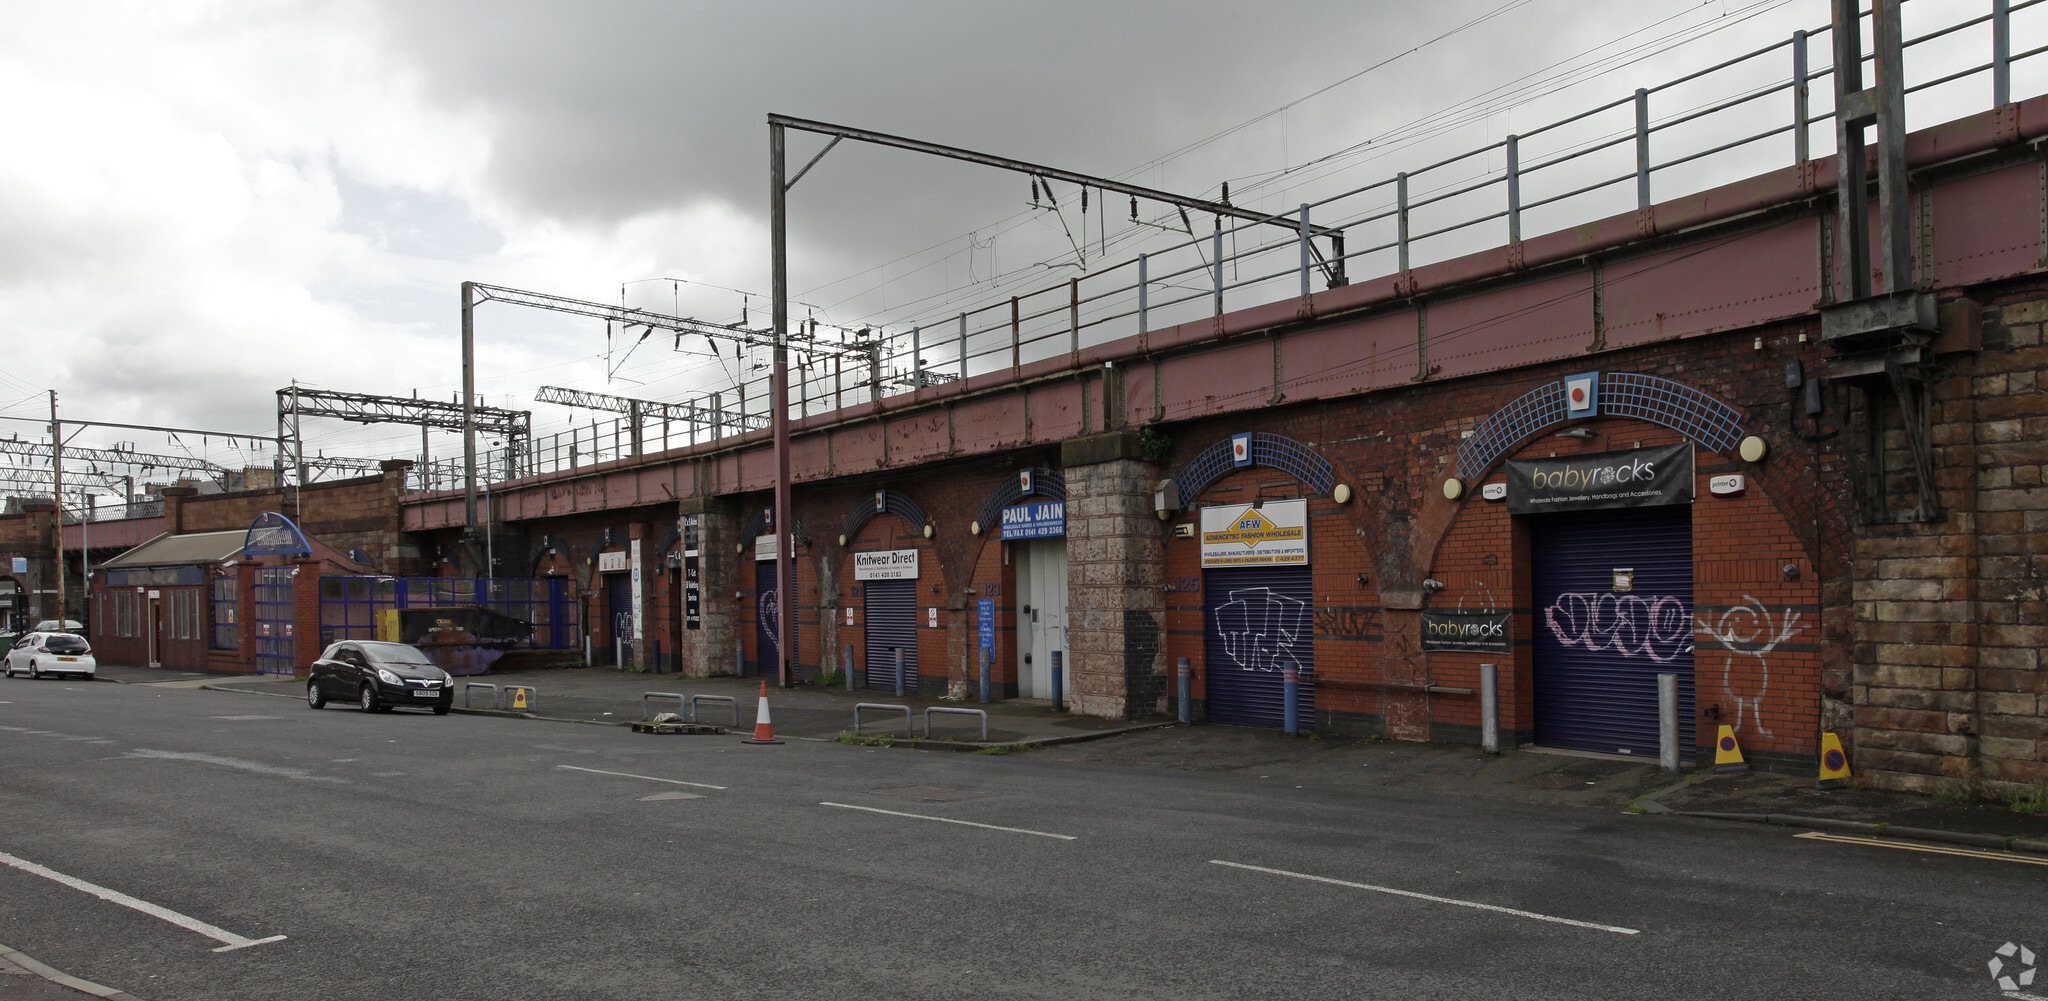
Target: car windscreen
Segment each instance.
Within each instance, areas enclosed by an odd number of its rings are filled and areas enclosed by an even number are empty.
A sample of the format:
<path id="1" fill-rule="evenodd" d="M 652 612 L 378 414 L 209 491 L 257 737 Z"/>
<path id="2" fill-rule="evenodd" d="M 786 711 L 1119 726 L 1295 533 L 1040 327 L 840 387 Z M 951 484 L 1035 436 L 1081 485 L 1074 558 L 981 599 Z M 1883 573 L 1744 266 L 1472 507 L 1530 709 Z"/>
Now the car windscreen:
<path id="1" fill-rule="evenodd" d="M 72 654 L 83 653 L 90 649 L 85 639 L 76 635 L 64 634 L 54 634 L 46 637 L 44 646 L 49 652 L 63 654 Z"/>
<path id="2" fill-rule="evenodd" d="M 432 666 L 432 661 L 419 649 L 409 644 L 382 642 L 363 642 L 359 644 L 369 662 L 373 664 L 396 665 L 400 664 Z"/>

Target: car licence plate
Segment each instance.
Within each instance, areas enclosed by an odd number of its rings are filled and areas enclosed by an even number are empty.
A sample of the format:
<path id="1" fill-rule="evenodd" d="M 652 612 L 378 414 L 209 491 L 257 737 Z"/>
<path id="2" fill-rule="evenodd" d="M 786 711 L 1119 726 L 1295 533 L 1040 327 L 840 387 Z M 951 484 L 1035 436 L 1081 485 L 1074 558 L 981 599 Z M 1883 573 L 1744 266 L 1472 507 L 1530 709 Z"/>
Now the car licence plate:
<path id="1" fill-rule="evenodd" d="M 70 663 L 77 662 L 78 658 L 74 656 L 60 656 L 55 659 L 60 662 Z"/>
<path id="2" fill-rule="evenodd" d="M 412 695 L 416 698 L 438 698 L 439 692 L 433 691 L 415 691 Z"/>

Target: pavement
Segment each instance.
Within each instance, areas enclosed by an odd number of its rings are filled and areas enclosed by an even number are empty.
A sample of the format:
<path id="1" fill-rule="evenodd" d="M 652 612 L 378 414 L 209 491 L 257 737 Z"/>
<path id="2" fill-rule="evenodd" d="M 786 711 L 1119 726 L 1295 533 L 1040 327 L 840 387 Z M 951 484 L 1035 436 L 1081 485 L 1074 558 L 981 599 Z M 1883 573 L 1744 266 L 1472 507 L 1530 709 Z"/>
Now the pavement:
<path id="1" fill-rule="evenodd" d="M 1253 776 L 1260 780 L 1377 790 L 1403 789 L 1530 804 L 1565 805 L 1853 832 L 2048 854 L 2048 815 L 2018 812 L 1999 804 L 1943 801 L 1915 794 L 1860 788 L 1820 791 L 1812 778 L 1760 772 L 1724 774 L 1689 768 L 1676 777 L 1661 771 L 1654 762 L 1526 747 L 1491 756 L 1470 747 L 1323 736 L 1289 737 L 1276 731 L 1217 725 L 1182 726 L 1167 717 L 1112 720 L 1055 712 L 1046 700 L 1014 699 L 980 703 L 807 685 L 768 691 L 775 737 L 989 753 L 1031 752 L 1071 761 Z M 486 709 L 492 694 L 483 688 L 458 693 L 456 711 L 588 724 L 627 725 L 644 719 L 642 694 L 653 692 L 732 699 L 699 703 L 697 721 L 750 736 L 760 690 L 758 678 L 703 678 L 579 667 L 535 669 L 463 678 L 458 682 L 530 687 L 533 699 L 525 712 Z M 100 679 L 131 684 L 161 684 L 301 699 L 302 680 L 100 665 Z M 908 706 L 910 725 L 901 711 L 863 710 L 860 730 L 854 730 L 855 703 Z M 985 739 L 975 717 L 925 711 L 934 707 L 984 710 L 988 717 Z M 643 703 L 656 713 L 679 709 L 675 698 L 653 698 Z M 702 740 L 705 736 L 649 736 L 653 739 Z M 463 709 L 464 693 L 480 708 Z"/>

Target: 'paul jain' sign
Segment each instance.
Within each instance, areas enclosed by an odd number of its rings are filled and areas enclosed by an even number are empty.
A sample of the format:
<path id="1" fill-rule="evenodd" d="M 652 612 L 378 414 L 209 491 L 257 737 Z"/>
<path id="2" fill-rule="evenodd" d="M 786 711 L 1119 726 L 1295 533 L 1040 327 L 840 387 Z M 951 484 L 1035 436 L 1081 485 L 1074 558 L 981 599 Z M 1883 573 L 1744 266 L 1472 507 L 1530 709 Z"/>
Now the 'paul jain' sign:
<path id="1" fill-rule="evenodd" d="M 855 581 L 881 580 L 916 580 L 919 574 L 918 549 L 906 549 L 886 551 L 859 552 L 854 554 L 855 568 Z"/>
<path id="2" fill-rule="evenodd" d="M 1062 537 L 1066 534 L 1065 501 L 1046 501 L 1014 505 L 1003 508 L 1001 514 L 1001 537 L 1005 539 L 1022 539 Z"/>
<path id="3" fill-rule="evenodd" d="M 1512 652 L 1511 622 L 1512 612 L 1472 612 L 1427 610 L 1422 613 L 1422 648 L 1426 651 L 1466 651 L 1507 654 Z"/>
<path id="4" fill-rule="evenodd" d="M 1694 462 L 1691 442 L 1673 445 L 1598 454 L 1524 460 L 1508 460 L 1506 481 L 1508 509 L 1513 514 L 1537 514 L 1567 511 L 1646 507 L 1694 502 Z"/>
<path id="5" fill-rule="evenodd" d="M 1306 565 L 1308 560 L 1307 500 L 1266 501 L 1263 505 L 1204 507 L 1201 512 L 1201 564 L 1204 568 L 1286 565 Z"/>

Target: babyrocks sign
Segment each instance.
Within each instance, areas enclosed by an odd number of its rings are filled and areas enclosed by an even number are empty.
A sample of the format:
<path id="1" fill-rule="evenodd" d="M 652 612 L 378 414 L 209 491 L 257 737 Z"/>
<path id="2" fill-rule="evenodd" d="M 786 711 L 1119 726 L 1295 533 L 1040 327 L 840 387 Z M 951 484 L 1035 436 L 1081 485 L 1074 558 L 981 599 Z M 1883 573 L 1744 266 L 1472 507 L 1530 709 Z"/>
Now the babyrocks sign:
<path id="1" fill-rule="evenodd" d="M 1508 461 L 1506 483 L 1509 512 L 1516 514 L 1537 514 L 1567 511 L 1644 507 L 1692 503 L 1694 499 L 1693 446 L 1689 443 L 1589 455 Z"/>
<path id="2" fill-rule="evenodd" d="M 1234 505 L 1203 508 L 1201 512 L 1201 564 L 1204 568 L 1287 565 L 1304 565 L 1308 564 L 1307 500 L 1266 501 L 1262 506 Z"/>

